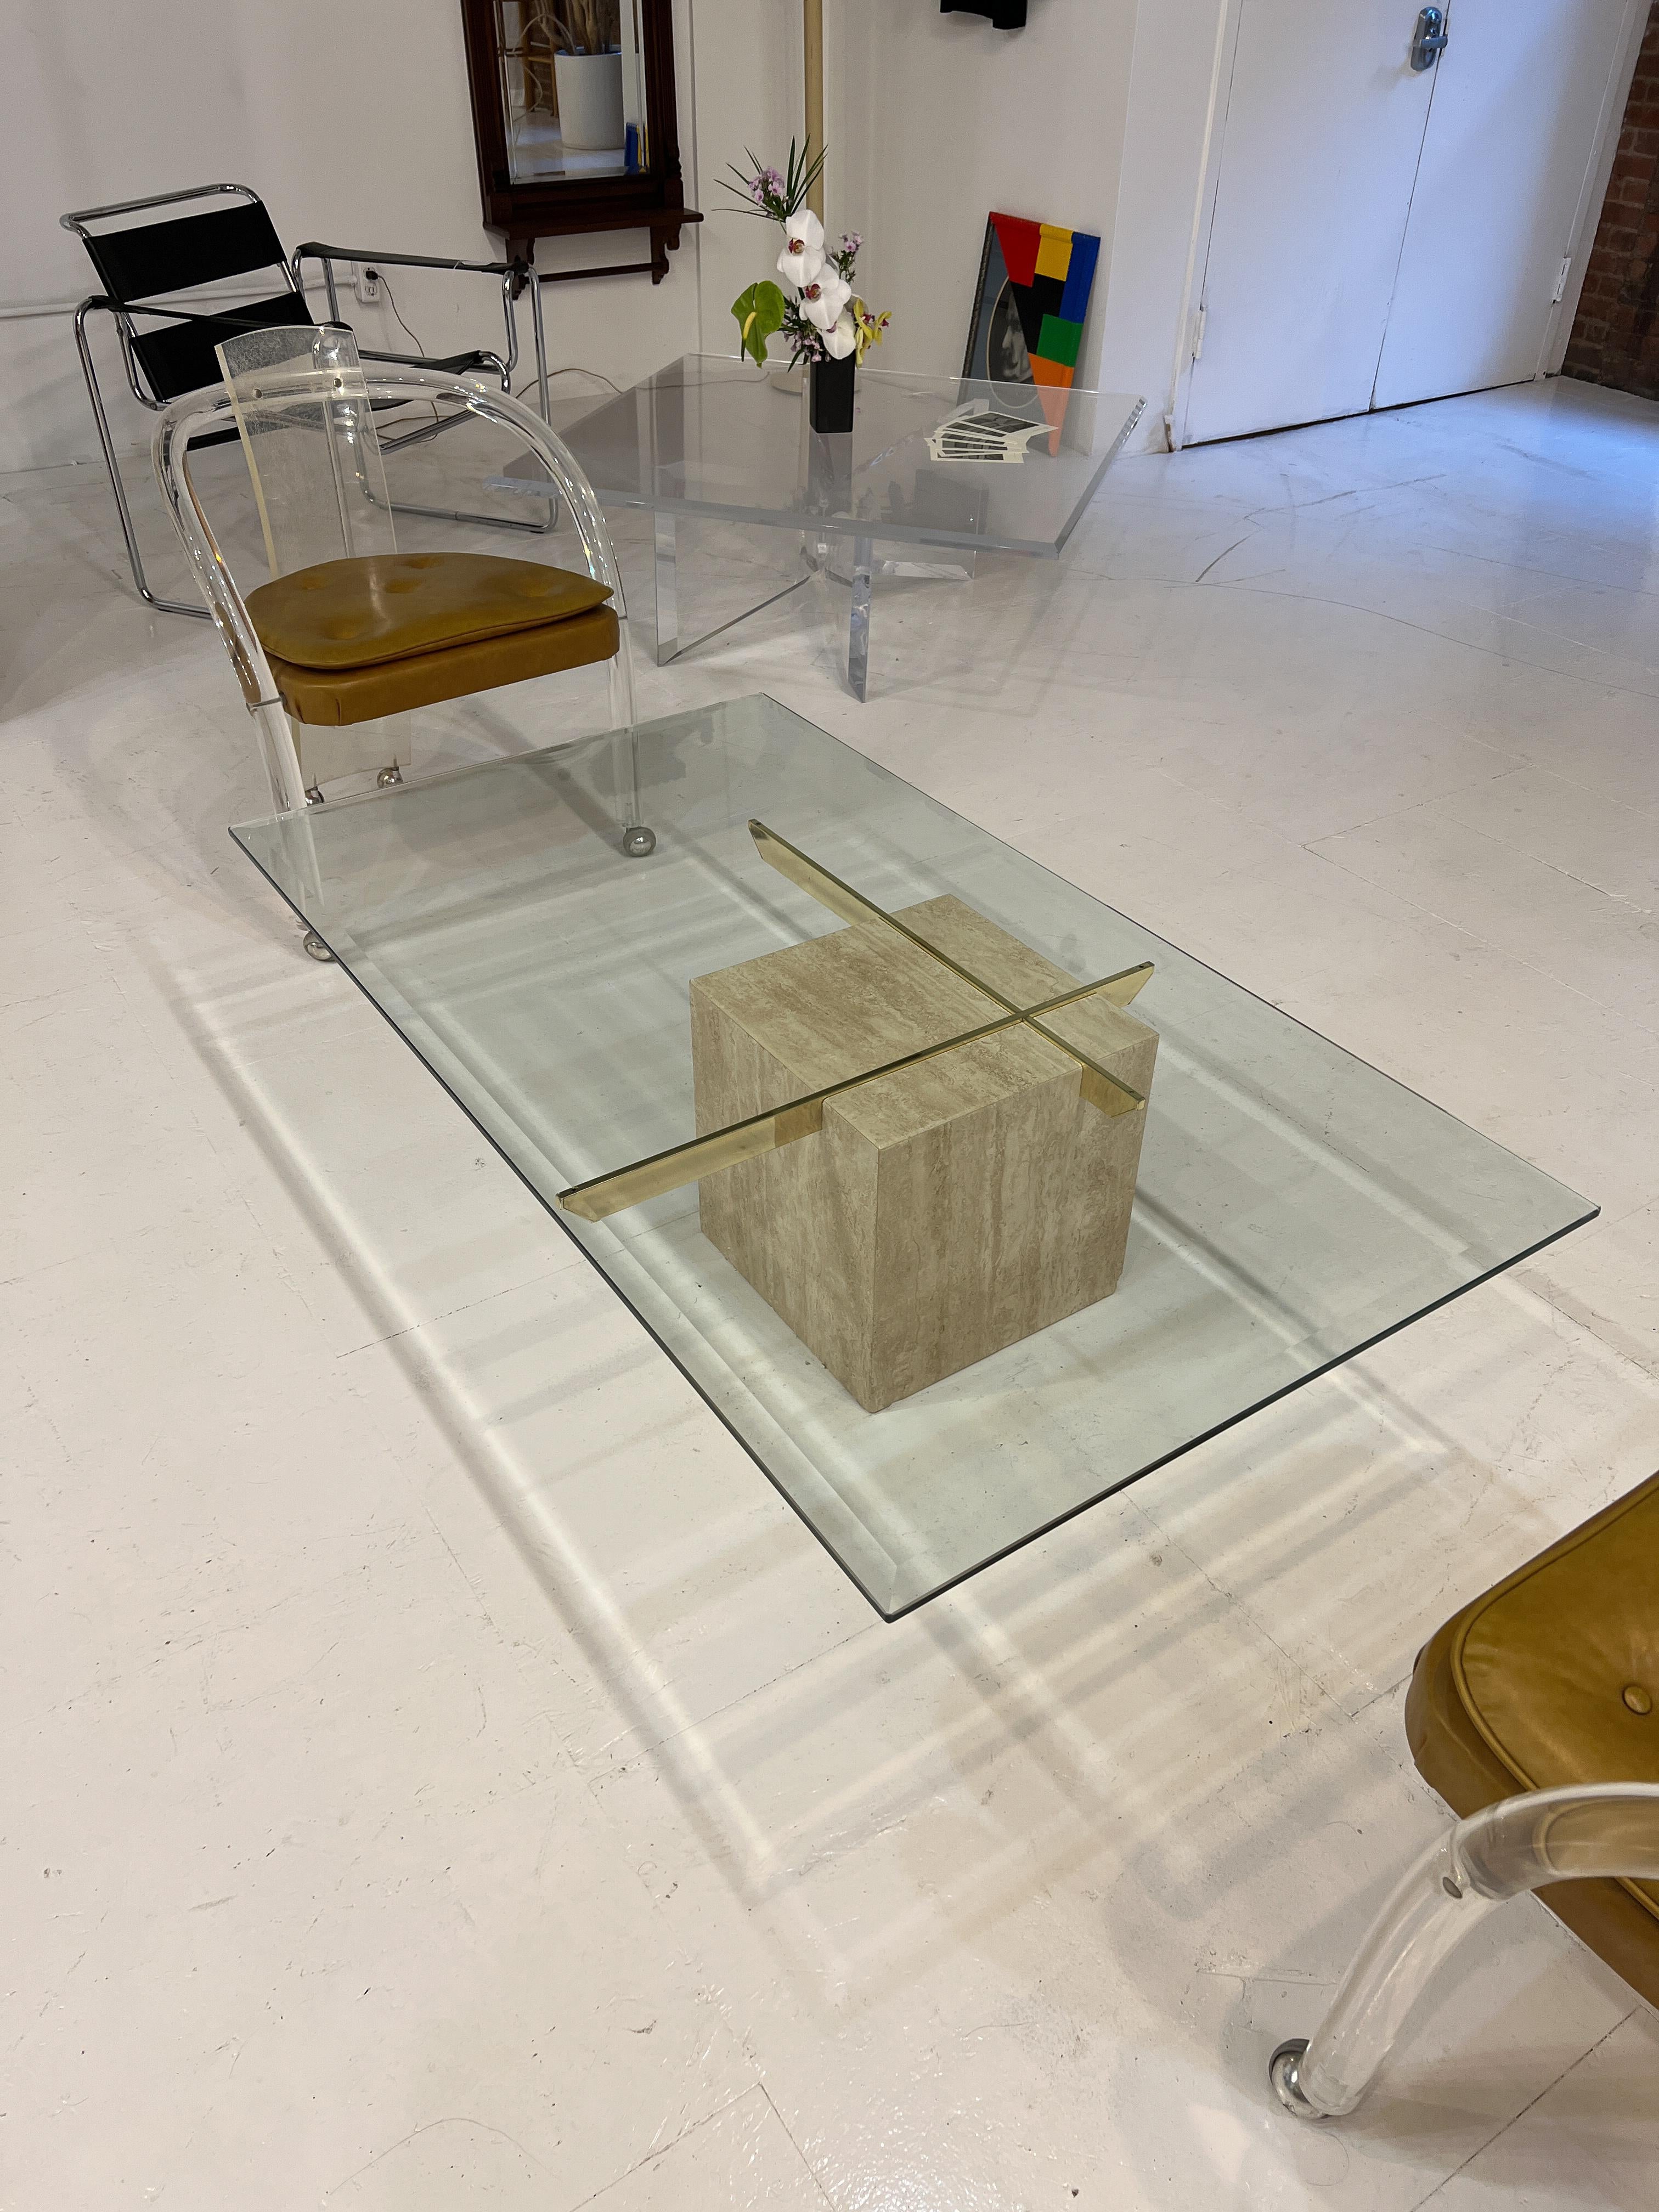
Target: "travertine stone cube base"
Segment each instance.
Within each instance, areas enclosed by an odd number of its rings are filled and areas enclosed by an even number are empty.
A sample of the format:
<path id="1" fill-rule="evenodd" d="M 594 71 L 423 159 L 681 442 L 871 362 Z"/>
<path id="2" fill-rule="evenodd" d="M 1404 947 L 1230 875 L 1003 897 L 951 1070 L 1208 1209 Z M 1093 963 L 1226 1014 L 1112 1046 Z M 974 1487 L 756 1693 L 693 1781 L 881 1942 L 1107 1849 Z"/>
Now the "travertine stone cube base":
<path id="1" fill-rule="evenodd" d="M 867 1410 L 876 1412 L 1111 1293 L 1121 1268 L 1146 1115 L 1109 1116 L 1080 1098 L 1079 1063 L 1029 1028 L 1015 1027 L 839 1095 L 826 1103 L 822 1132 L 704 1180 L 699 1189 L 702 1230 Z M 694 981 L 690 996 L 697 1130 L 702 1134 L 998 1018 L 1000 1009 L 922 951 L 877 926 L 848 927 Z M 1077 987 L 1072 977 L 951 896 L 904 909 L 906 925 L 1018 1004 L 1030 1005 Z M 1045 1018 L 1080 1050 L 1139 1092 L 1151 1093 L 1157 1033 L 1131 1014 L 1097 1000 Z"/>

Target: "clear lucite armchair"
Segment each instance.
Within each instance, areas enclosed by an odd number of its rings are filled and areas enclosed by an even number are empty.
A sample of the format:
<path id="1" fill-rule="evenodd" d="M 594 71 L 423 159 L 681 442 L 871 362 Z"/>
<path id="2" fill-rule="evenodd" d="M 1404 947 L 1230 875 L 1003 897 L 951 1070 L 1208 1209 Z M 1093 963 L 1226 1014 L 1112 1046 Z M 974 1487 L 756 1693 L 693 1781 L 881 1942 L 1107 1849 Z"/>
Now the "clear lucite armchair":
<path id="1" fill-rule="evenodd" d="M 625 602 L 613 547 L 589 483 L 561 441 L 533 411 L 473 378 L 402 366 L 366 372 L 349 331 L 286 325 L 246 334 L 219 348 L 226 383 L 179 400 L 160 419 L 152 445 L 155 476 L 244 693 L 278 811 L 318 803 L 330 776 L 378 769 L 382 783 L 396 782 L 406 761 L 410 710 L 566 669 L 608 661 L 611 726 L 631 731 L 634 710 Z M 583 571 L 471 552 L 398 553 L 374 412 L 413 401 L 511 431 L 541 463 L 575 526 Z M 241 434 L 264 537 L 270 580 L 244 594 L 234 577 L 190 471 L 191 443 L 234 425 Z M 618 831 L 624 851 L 641 856 L 655 842 L 634 811 Z"/>
<path id="2" fill-rule="evenodd" d="M 1659 1879 L 1659 1784 L 1605 1784 L 1530 1792 L 1506 1798 L 1465 1818 L 1422 1854 L 1376 1916 L 1315 2035 L 1281 2044 L 1270 2060 L 1270 2079 L 1283 2105 L 1301 2118 L 1335 2118 L 1352 2112 L 1363 2100 L 1434 1971 L 1477 1920 L 1509 1899 L 1553 1884 L 1607 1877 L 1646 1881 Z"/>

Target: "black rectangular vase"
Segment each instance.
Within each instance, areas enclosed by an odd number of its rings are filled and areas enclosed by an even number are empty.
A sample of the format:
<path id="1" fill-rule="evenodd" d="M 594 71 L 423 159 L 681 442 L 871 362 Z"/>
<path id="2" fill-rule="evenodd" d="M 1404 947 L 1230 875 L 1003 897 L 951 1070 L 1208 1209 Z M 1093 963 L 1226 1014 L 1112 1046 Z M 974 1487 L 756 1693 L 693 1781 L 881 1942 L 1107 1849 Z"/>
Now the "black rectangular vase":
<path id="1" fill-rule="evenodd" d="M 821 434 L 850 434 L 854 426 L 856 356 L 849 353 L 843 360 L 813 362 L 810 370 L 810 416 L 812 430 Z"/>

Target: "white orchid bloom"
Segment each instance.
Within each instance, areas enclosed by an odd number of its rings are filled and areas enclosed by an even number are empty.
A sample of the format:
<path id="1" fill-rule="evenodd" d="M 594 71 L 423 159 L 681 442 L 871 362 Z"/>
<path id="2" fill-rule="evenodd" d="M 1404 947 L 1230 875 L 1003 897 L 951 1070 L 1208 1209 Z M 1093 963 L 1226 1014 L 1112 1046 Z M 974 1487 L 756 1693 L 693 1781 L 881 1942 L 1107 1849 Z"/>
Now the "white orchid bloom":
<path id="1" fill-rule="evenodd" d="M 854 351 L 857 343 L 857 326 L 850 310 L 843 310 L 836 321 L 823 335 L 824 347 L 830 359 L 837 361 L 844 359 Z"/>
<path id="2" fill-rule="evenodd" d="M 850 286 L 831 269 L 822 271 L 817 278 L 801 288 L 799 304 L 802 314 L 825 335 L 834 330 L 852 296 Z"/>
<path id="3" fill-rule="evenodd" d="M 798 288 L 804 288 L 816 281 L 825 264 L 825 236 L 821 221 L 811 210 L 802 208 L 785 224 L 785 245 L 776 264 L 779 273 Z"/>

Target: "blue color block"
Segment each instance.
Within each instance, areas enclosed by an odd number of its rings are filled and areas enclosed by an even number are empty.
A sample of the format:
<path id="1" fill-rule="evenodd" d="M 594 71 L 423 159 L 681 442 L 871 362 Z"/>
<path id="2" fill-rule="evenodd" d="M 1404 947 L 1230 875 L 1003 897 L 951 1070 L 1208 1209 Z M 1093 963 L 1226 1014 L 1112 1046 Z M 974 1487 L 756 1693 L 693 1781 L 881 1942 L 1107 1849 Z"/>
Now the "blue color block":
<path id="1" fill-rule="evenodd" d="M 1061 320 L 1081 324 L 1085 319 L 1099 254 L 1100 239 L 1081 233 L 1073 233 L 1069 268 L 1059 313 Z"/>

